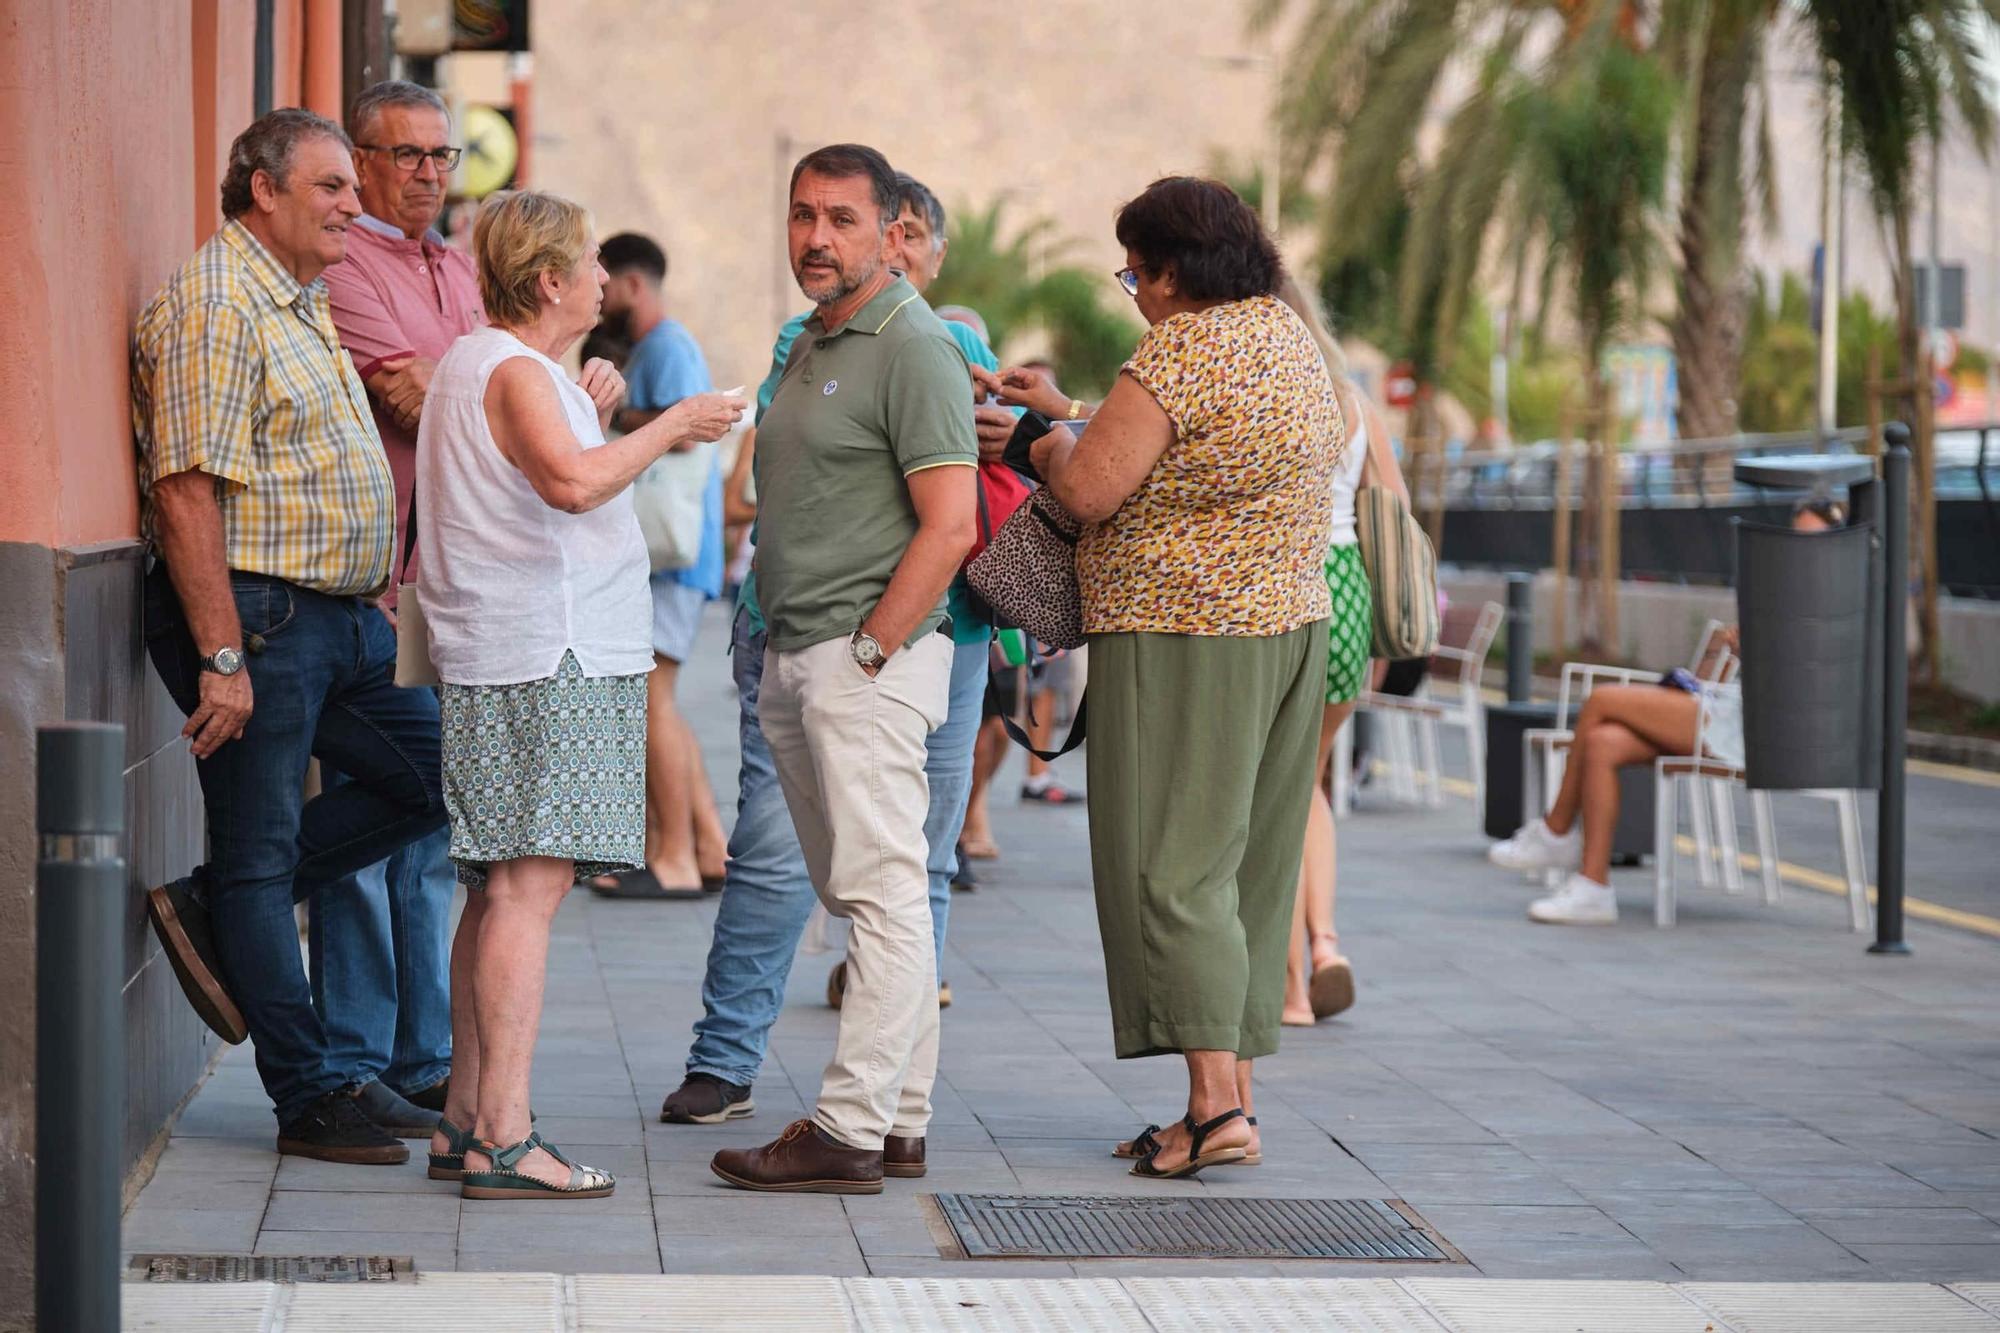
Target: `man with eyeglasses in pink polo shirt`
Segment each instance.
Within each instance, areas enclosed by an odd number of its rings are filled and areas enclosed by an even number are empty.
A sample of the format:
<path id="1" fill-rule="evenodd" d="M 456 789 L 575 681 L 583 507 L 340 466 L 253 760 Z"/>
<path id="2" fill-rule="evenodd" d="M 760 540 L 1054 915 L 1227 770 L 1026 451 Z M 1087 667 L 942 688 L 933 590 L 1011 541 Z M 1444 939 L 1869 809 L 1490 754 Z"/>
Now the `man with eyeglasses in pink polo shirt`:
<path id="1" fill-rule="evenodd" d="M 417 428 L 432 369 L 456 338 L 486 323 L 473 261 L 445 244 L 435 229 L 461 149 L 451 144 L 448 110 L 438 93 L 414 83 L 388 80 L 360 92 L 347 117 L 364 214 L 349 228 L 346 258 L 325 273 L 336 331 L 362 379 L 395 483 L 396 570 L 382 604 L 393 614 L 398 583 L 414 580 L 421 542 L 410 532 Z M 356 875 L 340 892 L 317 895 L 311 901 L 311 981 L 330 1044 L 376 1078 L 379 1091 L 362 1109 L 386 1129 L 405 1137 L 429 1136 L 444 1105 L 452 1058 L 448 932 L 455 877 L 448 855 L 448 830 L 441 829 Z"/>

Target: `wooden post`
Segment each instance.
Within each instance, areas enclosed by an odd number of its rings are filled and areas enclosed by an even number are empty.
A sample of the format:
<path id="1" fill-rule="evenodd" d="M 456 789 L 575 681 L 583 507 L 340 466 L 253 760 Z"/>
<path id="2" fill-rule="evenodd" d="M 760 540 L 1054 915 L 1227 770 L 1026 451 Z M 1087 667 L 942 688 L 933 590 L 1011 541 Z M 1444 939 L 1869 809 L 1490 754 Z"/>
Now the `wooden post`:
<path id="1" fill-rule="evenodd" d="M 1622 488 L 1616 434 L 1616 424 L 1610 409 L 1608 385 L 1599 384 L 1594 391 L 1592 430 L 1598 441 L 1599 485 L 1596 549 L 1598 582 L 1597 615 L 1598 638 L 1610 661 L 1622 660 L 1618 618 L 1618 592 Z"/>
<path id="2" fill-rule="evenodd" d="M 1555 574 L 1555 595 L 1553 613 L 1554 647 L 1556 659 L 1561 662 L 1567 655 L 1567 623 L 1569 596 L 1569 570 L 1571 559 L 1572 518 L 1569 503 L 1572 439 L 1571 411 L 1566 405 L 1560 417 L 1552 496 L 1552 517 L 1553 539 L 1552 564 Z"/>
<path id="3" fill-rule="evenodd" d="M 1879 343 L 1870 342 L 1864 396 L 1866 404 L 1868 433 L 1865 446 L 1868 454 L 1879 458 L 1883 451 L 1883 430 L 1881 352 Z"/>

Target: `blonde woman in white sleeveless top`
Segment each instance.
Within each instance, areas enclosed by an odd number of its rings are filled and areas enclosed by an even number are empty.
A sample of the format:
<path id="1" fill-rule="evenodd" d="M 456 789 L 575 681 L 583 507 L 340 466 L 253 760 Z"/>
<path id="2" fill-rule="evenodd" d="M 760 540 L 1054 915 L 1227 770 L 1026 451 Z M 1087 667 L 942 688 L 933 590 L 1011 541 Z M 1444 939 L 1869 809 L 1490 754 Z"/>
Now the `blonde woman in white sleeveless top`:
<path id="1" fill-rule="evenodd" d="M 1383 485 L 1408 498 L 1381 414 L 1348 377 L 1346 359 L 1325 324 L 1317 302 L 1288 274 L 1277 294 L 1300 315 L 1319 346 L 1350 432 L 1349 451 L 1335 475 L 1333 530 L 1325 565 L 1332 607 L 1326 690 L 1315 777 L 1288 959 L 1283 1023 L 1304 1027 L 1343 1011 L 1355 1001 L 1352 965 L 1341 950 L 1334 920 L 1336 854 L 1333 812 L 1324 786 L 1335 737 L 1352 715 L 1359 693 L 1370 686 L 1373 610 L 1369 579 L 1360 557 L 1356 525 L 1356 495 L 1363 485 Z"/>
<path id="2" fill-rule="evenodd" d="M 607 444 L 602 424 L 624 399 L 624 381 L 607 362 L 594 359 L 574 381 L 556 361 L 596 324 L 605 276 L 584 210 L 550 194 L 504 195 L 483 208 L 473 234 L 488 326 L 459 339 L 439 362 L 427 395 L 417 446 L 417 523 L 425 553 L 418 587 L 439 675 L 444 782 L 453 857 L 468 893 L 451 958 L 454 1073 L 429 1160 L 432 1178 L 460 1180 L 465 1198 L 600 1198 L 616 1186 L 609 1173 L 576 1165 L 532 1131 L 529 1108 L 530 1063 L 539 1022 L 551 917 L 579 877 L 639 865 L 643 854 L 646 676 L 652 665 L 648 554 L 628 497 L 632 479 L 665 452 L 720 437 L 743 413 L 743 399 L 711 393 L 685 400 L 643 428 Z"/>

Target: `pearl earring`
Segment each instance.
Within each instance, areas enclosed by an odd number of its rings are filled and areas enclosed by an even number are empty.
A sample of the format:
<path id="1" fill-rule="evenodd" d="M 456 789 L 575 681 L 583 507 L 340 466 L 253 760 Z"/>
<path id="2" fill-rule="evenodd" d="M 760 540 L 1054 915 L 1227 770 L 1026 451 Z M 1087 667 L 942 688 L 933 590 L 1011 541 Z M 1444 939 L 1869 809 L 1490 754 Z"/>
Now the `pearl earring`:
<path id="1" fill-rule="evenodd" d="M 551 299 L 554 304 L 559 305 L 562 299 L 558 296 Z"/>

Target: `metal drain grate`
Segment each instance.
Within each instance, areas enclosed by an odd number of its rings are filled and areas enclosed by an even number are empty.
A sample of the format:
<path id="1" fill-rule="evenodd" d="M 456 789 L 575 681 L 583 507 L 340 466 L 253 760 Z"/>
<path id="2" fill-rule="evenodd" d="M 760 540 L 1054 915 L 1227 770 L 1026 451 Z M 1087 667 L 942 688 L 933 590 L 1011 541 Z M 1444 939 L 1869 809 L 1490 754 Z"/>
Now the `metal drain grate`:
<path id="1" fill-rule="evenodd" d="M 939 1194 L 935 1204 L 967 1258 L 1212 1258 L 1464 1262 L 1439 1234 L 1399 1200 L 1064 1196 L 1039 1197 Z"/>
<path id="2" fill-rule="evenodd" d="M 413 1260 L 408 1257 L 376 1256 L 285 1256 L 134 1254 L 127 1276 L 132 1280 L 157 1283 L 228 1283 L 251 1282 L 312 1283 L 377 1283 L 409 1280 L 414 1274 Z"/>

